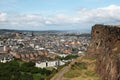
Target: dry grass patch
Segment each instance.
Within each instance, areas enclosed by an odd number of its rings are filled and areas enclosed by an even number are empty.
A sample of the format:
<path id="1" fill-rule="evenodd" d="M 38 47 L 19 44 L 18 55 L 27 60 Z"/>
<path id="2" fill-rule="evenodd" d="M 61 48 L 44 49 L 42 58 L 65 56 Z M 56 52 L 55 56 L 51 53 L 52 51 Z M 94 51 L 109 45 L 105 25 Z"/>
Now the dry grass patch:
<path id="1" fill-rule="evenodd" d="M 97 60 L 90 58 L 86 58 L 85 56 L 83 57 L 82 57 L 80 61 L 76 61 L 75 63 L 71 65 L 71 69 L 66 73 L 64 75 L 65 78 L 69 78 L 69 80 L 100 80 L 99 77 L 95 72 L 96 71 L 94 71 L 96 66 L 95 65 L 95 61 Z"/>

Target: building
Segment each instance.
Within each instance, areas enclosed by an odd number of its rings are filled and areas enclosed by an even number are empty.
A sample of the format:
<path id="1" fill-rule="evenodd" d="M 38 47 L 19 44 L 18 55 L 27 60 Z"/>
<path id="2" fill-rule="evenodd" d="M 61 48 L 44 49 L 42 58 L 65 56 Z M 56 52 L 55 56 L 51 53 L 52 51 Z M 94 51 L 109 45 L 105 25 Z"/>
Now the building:
<path id="1" fill-rule="evenodd" d="M 14 59 L 12 55 L 8 54 L 4 54 L 6 55 L 0 55 L 0 62 L 5 63 L 10 61 Z"/>
<path id="2" fill-rule="evenodd" d="M 51 67 L 55 67 L 63 65 L 65 65 L 65 62 L 58 60 L 54 60 L 56 61 L 52 61 L 40 62 L 36 62 L 35 66 L 40 68 Z"/>

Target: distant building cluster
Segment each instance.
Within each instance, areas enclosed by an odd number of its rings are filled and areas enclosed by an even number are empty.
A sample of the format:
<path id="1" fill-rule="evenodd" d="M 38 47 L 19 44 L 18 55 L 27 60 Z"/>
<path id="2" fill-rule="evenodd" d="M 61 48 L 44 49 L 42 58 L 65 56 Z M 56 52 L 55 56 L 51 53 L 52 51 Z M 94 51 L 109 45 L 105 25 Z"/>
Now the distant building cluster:
<path id="1" fill-rule="evenodd" d="M 23 61 L 27 61 L 44 62 L 50 59 L 55 59 L 56 57 L 57 56 L 62 54 L 66 55 L 71 54 L 76 54 L 81 53 L 86 51 L 89 44 L 90 37 L 86 36 L 80 36 L 79 37 L 80 33 L 75 33 L 71 35 L 71 33 L 63 32 L 1 32 L 0 35 L 0 53 L 3 54 L 3 53 L 12 55 L 13 56 L 16 58 L 19 58 L 23 60 Z M 2 58 L 1 60 L 5 59 L 6 58 Z"/>

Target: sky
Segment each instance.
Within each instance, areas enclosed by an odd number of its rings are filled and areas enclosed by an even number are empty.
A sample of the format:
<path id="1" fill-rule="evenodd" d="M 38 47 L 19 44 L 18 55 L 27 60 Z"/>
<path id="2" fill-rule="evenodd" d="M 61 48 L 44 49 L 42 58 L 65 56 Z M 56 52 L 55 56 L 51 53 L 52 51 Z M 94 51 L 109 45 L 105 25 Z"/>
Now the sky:
<path id="1" fill-rule="evenodd" d="M 116 25 L 120 25 L 120 1 L 118 0 L 0 0 L 0 29 L 8 29 L 27 30 L 80 30 L 91 29 L 91 27 L 95 24 L 105 24 Z"/>

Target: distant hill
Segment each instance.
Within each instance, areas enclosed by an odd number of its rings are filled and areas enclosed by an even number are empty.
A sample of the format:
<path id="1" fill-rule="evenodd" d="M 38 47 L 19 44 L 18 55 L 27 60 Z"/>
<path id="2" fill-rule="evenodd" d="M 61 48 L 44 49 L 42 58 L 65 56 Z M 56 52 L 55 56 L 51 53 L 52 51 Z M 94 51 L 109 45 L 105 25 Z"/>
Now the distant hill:
<path id="1" fill-rule="evenodd" d="M 0 29 L 0 32 L 49 32 L 47 33 L 52 32 L 76 32 L 87 33 L 85 32 L 89 33 L 90 33 L 90 32 L 89 28 L 87 31 L 87 29 L 83 30 L 21 30 L 9 29 Z"/>
<path id="2" fill-rule="evenodd" d="M 31 32 L 33 30 L 29 31 L 31 30 L 19 30 L 7 29 L 0 29 L 0 32 Z"/>

